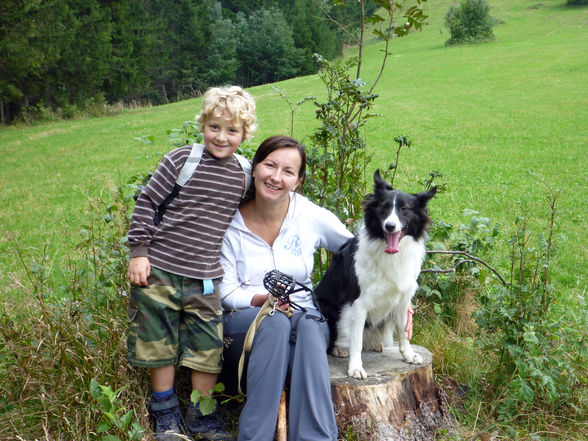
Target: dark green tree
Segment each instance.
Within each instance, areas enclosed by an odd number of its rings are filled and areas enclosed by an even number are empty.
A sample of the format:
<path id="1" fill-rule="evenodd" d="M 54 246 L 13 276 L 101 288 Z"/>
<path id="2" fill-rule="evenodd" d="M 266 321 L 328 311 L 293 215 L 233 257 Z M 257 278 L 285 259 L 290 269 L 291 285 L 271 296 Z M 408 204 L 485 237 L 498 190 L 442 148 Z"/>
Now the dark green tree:
<path id="1" fill-rule="evenodd" d="M 148 97 L 156 103 L 169 102 L 196 95 L 195 82 L 199 69 L 202 65 L 207 42 L 207 35 L 210 31 L 210 24 L 205 21 L 208 16 L 210 1 L 182 0 L 175 1 L 167 0 L 152 0 L 148 1 L 150 21 L 155 37 L 153 43 L 152 55 L 146 71 L 151 79 L 152 88 Z"/>
<path id="2" fill-rule="evenodd" d="M 112 29 L 111 38 L 112 51 L 107 74 L 103 86 L 103 91 L 108 102 L 140 100 L 148 93 L 151 81 L 147 74 L 146 68 L 153 44 L 153 35 L 150 31 L 149 18 L 147 12 L 140 3 L 129 1 L 120 1 L 116 2 L 104 2 L 109 11 Z"/>
<path id="3" fill-rule="evenodd" d="M 218 1 L 211 9 L 209 19 L 212 24 L 212 28 L 223 31 L 212 32 L 204 56 L 201 80 L 201 87 L 220 85 L 232 83 L 236 82 L 236 74 L 239 64 L 237 57 L 237 43 L 239 37 L 236 32 L 236 26 L 229 18 L 223 18 L 221 6 Z"/>
<path id="4" fill-rule="evenodd" d="M 300 60 L 299 75 L 305 75 L 315 73 L 318 67 L 316 61 L 313 57 L 313 54 L 318 53 L 328 59 L 333 59 L 341 55 L 342 51 L 342 44 L 339 37 L 339 33 L 335 26 L 324 14 L 320 13 L 310 14 L 307 12 L 318 9 L 314 0 L 292 0 L 294 1 L 284 2 L 281 6 L 287 21 L 293 31 L 294 45 L 301 50 L 303 54 Z"/>
<path id="5" fill-rule="evenodd" d="M 43 94 L 45 100 L 52 101 L 50 88 L 47 82 L 47 74 L 58 61 L 63 43 L 66 39 L 66 30 L 63 23 L 70 14 L 70 10 L 64 3 L 57 0 L 44 2 L 29 0 L 20 1 L 8 0 L 0 5 L 0 108 L 3 123 L 11 121 L 26 107 L 38 104 Z"/>
<path id="6" fill-rule="evenodd" d="M 261 9 L 248 16 L 238 14 L 236 23 L 237 33 L 240 37 L 237 47 L 237 52 L 240 64 L 238 72 L 240 81 L 247 87 L 258 84 L 274 82 L 293 77 L 298 72 L 302 51 L 295 47 L 291 29 L 280 10 L 273 8 L 271 9 Z"/>
<path id="7" fill-rule="evenodd" d="M 490 7 L 487 0 L 464 0 L 458 5 L 451 5 L 448 10 L 445 17 L 445 24 L 450 32 L 450 39 L 446 40 L 446 45 L 461 44 L 465 44 L 493 40 L 495 39 L 492 29 L 494 24 L 490 15 Z"/>

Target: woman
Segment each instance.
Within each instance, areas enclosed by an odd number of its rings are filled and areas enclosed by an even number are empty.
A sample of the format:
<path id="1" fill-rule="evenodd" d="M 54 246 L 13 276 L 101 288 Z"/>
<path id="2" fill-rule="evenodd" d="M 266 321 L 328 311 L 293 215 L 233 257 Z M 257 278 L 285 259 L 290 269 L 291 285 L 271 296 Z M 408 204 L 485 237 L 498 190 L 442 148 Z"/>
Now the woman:
<path id="1" fill-rule="evenodd" d="M 283 136 L 275 136 L 264 141 L 256 152 L 253 162 L 254 197 L 241 206 L 226 234 L 221 253 L 221 261 L 225 274 L 220 290 L 224 310 L 225 360 L 223 370 L 234 378 L 245 334 L 268 297 L 268 292 L 263 285 L 263 279 L 267 272 L 276 269 L 293 277 L 299 283 L 310 288 L 315 251 L 319 246 L 336 252 L 352 235 L 333 213 L 314 204 L 304 197 L 294 192 L 303 180 L 306 163 L 305 149 L 294 139 Z M 337 439 L 337 430 L 331 397 L 328 361 L 326 351 L 329 339 L 327 323 L 320 320 L 320 315 L 309 291 L 302 290 L 291 295 L 289 299 L 304 308 L 307 312 L 296 311 L 291 318 L 281 313 L 265 316 L 255 335 L 248 364 L 246 382 L 247 400 L 239 420 L 239 440 L 272 441 L 275 430 L 281 393 L 288 373 L 290 377 L 289 424 L 289 440 L 321 441 Z"/>

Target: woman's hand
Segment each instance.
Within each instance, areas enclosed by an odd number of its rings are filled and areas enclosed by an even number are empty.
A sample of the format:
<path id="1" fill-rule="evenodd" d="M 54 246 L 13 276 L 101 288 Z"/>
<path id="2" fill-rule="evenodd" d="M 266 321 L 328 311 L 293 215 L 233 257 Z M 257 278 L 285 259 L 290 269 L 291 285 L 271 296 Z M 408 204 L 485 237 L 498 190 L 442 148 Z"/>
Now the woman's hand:
<path id="1" fill-rule="evenodd" d="M 254 307 L 263 306 L 263 305 L 266 301 L 268 298 L 269 294 L 265 293 L 267 294 L 255 294 L 250 302 L 250 305 Z M 283 311 L 287 311 L 290 305 L 287 303 L 278 300 L 278 304 L 277 308 Z"/>
<path id="2" fill-rule="evenodd" d="M 127 272 L 127 275 L 131 283 L 138 286 L 148 286 L 148 282 L 147 280 L 150 274 L 150 263 L 148 257 L 134 257 L 130 259 Z"/>
<path id="3" fill-rule="evenodd" d="M 282 310 L 283 311 L 287 311 L 290 307 L 289 303 L 284 302 L 280 300 L 278 300 L 278 309 Z"/>
<path id="4" fill-rule="evenodd" d="M 258 307 L 263 306 L 263 305 L 268 298 L 269 294 L 265 293 L 267 294 L 255 294 L 251 300 L 250 303 L 251 306 Z"/>
<path id="5" fill-rule="evenodd" d="M 407 331 L 407 337 L 409 341 L 412 337 L 412 317 L 414 313 L 414 312 L 411 306 L 409 305 L 407 313 L 407 321 L 405 329 L 406 333 Z"/>

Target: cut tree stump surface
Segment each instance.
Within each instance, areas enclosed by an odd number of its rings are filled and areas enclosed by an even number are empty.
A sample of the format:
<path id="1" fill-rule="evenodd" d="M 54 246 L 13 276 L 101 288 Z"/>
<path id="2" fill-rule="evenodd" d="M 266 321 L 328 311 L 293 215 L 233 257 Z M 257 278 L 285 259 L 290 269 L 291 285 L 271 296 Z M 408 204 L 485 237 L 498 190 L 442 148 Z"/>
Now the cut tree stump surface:
<path id="1" fill-rule="evenodd" d="M 423 357 L 423 363 L 419 365 L 404 363 L 397 346 L 381 353 L 368 351 L 362 353 L 363 367 L 367 374 L 367 379 L 363 380 L 347 377 L 348 358 L 339 358 L 329 355 L 332 397 L 340 431 L 352 425 L 358 433 L 371 434 L 366 439 L 375 440 L 402 439 L 421 440 L 434 439 L 434 433 L 441 428 L 446 428 L 447 423 L 432 372 L 432 353 L 424 347 L 412 345 L 413 350 Z M 410 436 L 403 436 L 404 432 Z"/>

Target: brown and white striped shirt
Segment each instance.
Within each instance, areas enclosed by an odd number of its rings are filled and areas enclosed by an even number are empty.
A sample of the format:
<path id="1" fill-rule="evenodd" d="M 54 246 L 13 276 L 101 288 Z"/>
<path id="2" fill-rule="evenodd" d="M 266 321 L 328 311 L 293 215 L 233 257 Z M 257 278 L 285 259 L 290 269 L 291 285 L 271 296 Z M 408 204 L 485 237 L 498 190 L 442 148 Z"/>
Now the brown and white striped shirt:
<path id="1" fill-rule="evenodd" d="M 132 257 L 147 256 L 153 266 L 175 274 L 198 279 L 210 279 L 222 277 L 223 273 L 219 257 L 223 238 L 240 202 L 245 181 L 243 171 L 235 157 L 217 159 L 204 150 L 200 162 L 192 176 L 169 205 L 159 225 L 155 226 L 153 220 L 158 207 L 172 191 L 176 180 L 191 151 L 191 146 L 185 146 L 174 150 L 164 156 L 147 185 L 137 200 L 131 221 L 128 237 Z"/>

